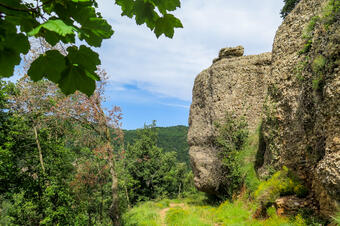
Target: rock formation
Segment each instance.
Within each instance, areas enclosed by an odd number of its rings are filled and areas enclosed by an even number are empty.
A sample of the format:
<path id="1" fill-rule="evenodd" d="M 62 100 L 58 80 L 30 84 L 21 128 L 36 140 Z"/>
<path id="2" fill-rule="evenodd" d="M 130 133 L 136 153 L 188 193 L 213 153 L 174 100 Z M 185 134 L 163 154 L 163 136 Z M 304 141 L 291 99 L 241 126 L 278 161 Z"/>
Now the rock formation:
<path id="1" fill-rule="evenodd" d="M 244 49 L 240 46 L 233 48 L 225 48 L 220 51 L 219 58 L 214 60 L 213 65 L 199 74 L 196 79 L 193 91 L 193 101 L 191 107 L 189 119 L 189 125 L 188 140 L 190 147 L 189 151 L 195 177 L 195 184 L 198 189 L 213 194 L 218 194 L 220 187 L 224 182 L 221 176 L 221 165 L 216 147 L 214 147 L 214 140 L 217 135 L 214 126 L 214 122 L 218 122 L 224 118 L 226 112 L 232 113 L 238 116 L 245 116 L 248 122 L 250 129 L 255 129 L 261 119 L 261 111 L 267 88 L 266 83 L 266 77 L 269 73 L 271 54 L 267 53 L 251 56 L 243 56 Z"/>
<path id="2" fill-rule="evenodd" d="M 266 115 L 264 119 L 263 130 L 265 149 L 261 150 L 263 154 L 263 161 L 258 171 L 260 175 L 268 174 L 268 168 L 278 169 L 284 165 L 295 171 L 306 184 L 319 202 L 321 213 L 326 216 L 331 214 L 339 204 L 340 198 L 340 76 L 339 72 L 340 40 L 340 28 L 339 11 L 333 15 L 328 15 L 329 1 L 325 0 L 302 0 L 288 16 L 278 30 L 274 41 L 271 74 L 268 80 L 268 100 L 265 104 Z"/>
<path id="3" fill-rule="evenodd" d="M 213 123 L 223 119 L 225 112 L 231 112 L 237 116 L 245 115 L 250 129 L 254 130 L 263 117 L 261 149 L 258 153 L 256 165 L 260 177 L 268 176 L 273 169 L 279 170 L 282 166 L 286 166 L 294 171 L 310 190 L 310 196 L 317 201 L 319 210 L 324 216 L 329 216 L 339 207 L 340 199 L 340 20 L 340 13 L 338 0 L 301 0 L 294 10 L 288 15 L 276 33 L 272 53 L 266 53 L 255 56 L 243 56 L 243 48 L 239 47 L 222 49 L 218 58 L 213 61 L 213 65 L 199 74 L 196 79 L 193 90 L 193 98 L 190 111 L 188 140 L 190 147 L 190 156 L 195 179 L 195 185 L 199 190 L 213 194 L 218 194 L 224 179 L 221 175 L 221 165 L 217 148 L 213 145 L 217 134 Z"/>

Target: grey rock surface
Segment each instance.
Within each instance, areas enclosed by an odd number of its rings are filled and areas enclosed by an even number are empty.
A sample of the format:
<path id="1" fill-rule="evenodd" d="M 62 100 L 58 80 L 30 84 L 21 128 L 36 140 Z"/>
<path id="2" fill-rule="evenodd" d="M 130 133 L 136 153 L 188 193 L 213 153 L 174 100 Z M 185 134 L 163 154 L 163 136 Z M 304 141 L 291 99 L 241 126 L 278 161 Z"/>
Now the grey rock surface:
<path id="1" fill-rule="evenodd" d="M 220 56 L 224 57 L 217 61 L 210 67 L 199 74 L 196 78 L 193 90 L 193 98 L 190 110 L 188 140 L 190 147 L 189 153 L 194 174 L 195 185 L 199 190 L 213 194 L 220 194 L 221 186 L 225 186 L 225 180 L 221 171 L 221 163 L 219 158 L 218 151 L 214 145 L 214 141 L 217 134 L 214 127 L 214 122 L 220 122 L 225 116 L 226 112 L 233 113 L 237 116 L 245 116 L 248 122 L 250 130 L 254 130 L 257 127 L 261 119 L 262 106 L 266 95 L 266 77 L 269 73 L 269 69 L 271 60 L 271 53 L 249 56 L 242 56 L 244 50 L 242 46 L 234 48 L 225 48 L 220 51 Z"/>
<path id="2" fill-rule="evenodd" d="M 263 164 L 258 171 L 260 175 L 265 176 L 271 167 L 277 169 L 283 166 L 293 169 L 306 184 L 319 204 L 319 209 L 322 215 L 329 216 L 338 208 L 340 199 L 340 76 L 339 72 L 340 30 L 339 15 L 334 17 L 335 23 L 326 29 L 322 21 L 317 22 L 311 33 L 311 45 L 310 50 L 303 54 L 298 54 L 305 46 L 306 40 L 302 37 L 314 16 L 322 16 L 327 0 L 302 0 L 297 6 L 287 17 L 276 33 L 272 52 L 273 56 L 271 74 L 268 78 L 268 97 L 264 108 L 268 110 L 264 119 L 263 130 L 265 147 Z M 315 68 L 317 58 L 325 59 L 325 64 L 319 72 Z"/>

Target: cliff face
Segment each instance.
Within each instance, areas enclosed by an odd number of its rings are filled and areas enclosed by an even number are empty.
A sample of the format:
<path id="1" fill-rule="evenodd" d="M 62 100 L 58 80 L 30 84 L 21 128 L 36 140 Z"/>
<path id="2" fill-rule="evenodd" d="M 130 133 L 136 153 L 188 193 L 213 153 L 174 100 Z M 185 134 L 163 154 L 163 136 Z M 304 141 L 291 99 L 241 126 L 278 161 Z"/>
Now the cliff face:
<path id="1" fill-rule="evenodd" d="M 320 210 L 323 215 L 329 215 L 334 211 L 340 200 L 340 77 L 339 72 L 340 30 L 339 11 L 334 11 L 334 7 L 339 7 L 339 2 L 323 0 L 302 0 L 285 20 L 278 30 L 274 41 L 271 74 L 268 80 L 268 100 L 264 105 L 265 115 L 263 129 L 264 141 L 266 148 L 262 150 L 263 158 L 262 166 L 258 170 L 259 174 L 263 176 L 267 174 L 270 168 L 278 169 L 284 165 L 294 170 L 303 179 L 318 202 Z M 333 13 L 329 13 L 332 7 Z"/>
<path id="2" fill-rule="evenodd" d="M 222 120 L 226 112 L 231 112 L 238 116 L 246 116 L 250 130 L 254 130 L 263 117 L 261 148 L 258 152 L 256 165 L 259 176 L 263 177 L 267 176 L 272 172 L 286 166 L 295 172 L 310 190 L 310 196 L 317 201 L 320 213 L 329 217 L 339 205 L 340 201 L 340 73 L 340 29 L 339 0 L 302 0 L 288 16 L 278 30 L 275 37 L 272 54 L 267 53 L 256 56 L 241 56 L 241 47 L 222 49 L 219 58 L 215 59 L 213 65 L 199 74 L 196 79 L 193 90 L 193 99 L 190 111 L 188 140 L 190 147 L 190 156 L 195 178 L 195 184 L 199 190 L 217 195 L 224 182 L 221 171 L 221 163 L 214 142 L 217 132 L 214 127 L 214 122 Z"/>
<path id="3" fill-rule="evenodd" d="M 189 153 L 194 174 L 195 185 L 199 190 L 213 194 L 218 194 L 220 187 L 225 183 L 221 170 L 221 163 L 218 155 L 218 151 L 214 145 L 214 141 L 217 134 L 214 127 L 214 122 L 218 122 L 225 117 L 226 112 L 232 113 L 238 116 L 245 116 L 248 122 L 250 129 L 254 129 L 258 124 L 261 119 L 261 111 L 267 88 L 266 83 L 266 77 L 269 73 L 271 54 L 267 53 L 253 56 L 243 56 L 244 48 L 240 46 L 235 48 L 225 48 L 220 51 L 219 58 L 215 59 L 213 65 L 199 74 L 196 79 L 193 90 L 193 99 L 190 111 L 189 124 L 188 140 L 190 147 Z"/>

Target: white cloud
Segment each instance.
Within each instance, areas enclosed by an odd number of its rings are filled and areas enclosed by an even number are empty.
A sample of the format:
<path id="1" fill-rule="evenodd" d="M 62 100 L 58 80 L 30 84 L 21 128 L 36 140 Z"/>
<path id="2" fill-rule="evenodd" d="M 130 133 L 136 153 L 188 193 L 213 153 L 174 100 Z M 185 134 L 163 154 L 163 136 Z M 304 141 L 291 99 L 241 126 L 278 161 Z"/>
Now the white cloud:
<path id="1" fill-rule="evenodd" d="M 174 39 L 169 39 L 162 37 L 158 39 L 146 26 L 137 26 L 134 21 L 126 17 L 121 17 L 119 7 L 114 5 L 112 0 L 99 0 L 100 10 L 105 18 L 107 18 L 116 31 L 112 39 L 105 41 L 100 51 L 103 67 L 109 74 L 112 85 L 116 89 L 124 84 L 134 83 L 140 88 L 157 95 L 176 98 L 187 101 L 191 100 L 191 92 L 195 76 L 210 65 L 213 58 L 216 57 L 219 49 L 228 46 L 235 46 L 240 44 L 244 46 L 247 54 L 255 54 L 271 50 L 272 42 L 276 30 L 281 21 L 279 13 L 283 1 L 263 0 L 242 0 L 238 1 L 224 0 L 182 0 L 182 7 L 175 12 L 184 25 L 184 29 L 176 29 Z"/>

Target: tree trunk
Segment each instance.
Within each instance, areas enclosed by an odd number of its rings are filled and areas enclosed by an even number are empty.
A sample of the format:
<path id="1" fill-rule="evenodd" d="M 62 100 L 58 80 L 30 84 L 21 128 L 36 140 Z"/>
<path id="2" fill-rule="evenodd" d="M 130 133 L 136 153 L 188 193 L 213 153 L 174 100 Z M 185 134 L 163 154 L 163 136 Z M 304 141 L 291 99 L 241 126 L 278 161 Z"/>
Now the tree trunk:
<path id="1" fill-rule="evenodd" d="M 119 226 L 120 224 L 119 204 L 118 191 L 118 179 L 115 170 L 115 165 L 114 160 L 112 155 L 112 158 L 109 159 L 110 172 L 112 180 L 111 193 L 112 191 L 112 202 L 110 208 L 110 217 L 112 221 L 114 226 Z"/>
<path id="2" fill-rule="evenodd" d="M 124 184 L 124 188 L 127 201 L 128 208 L 130 208 L 130 202 L 128 193 L 127 188 L 125 182 Z"/>
<path id="3" fill-rule="evenodd" d="M 42 152 L 40 144 L 38 137 L 37 127 L 35 125 L 33 128 L 35 136 L 35 138 L 39 154 L 39 157 L 42 170 L 44 175 L 45 175 L 45 170 L 43 158 Z"/>

